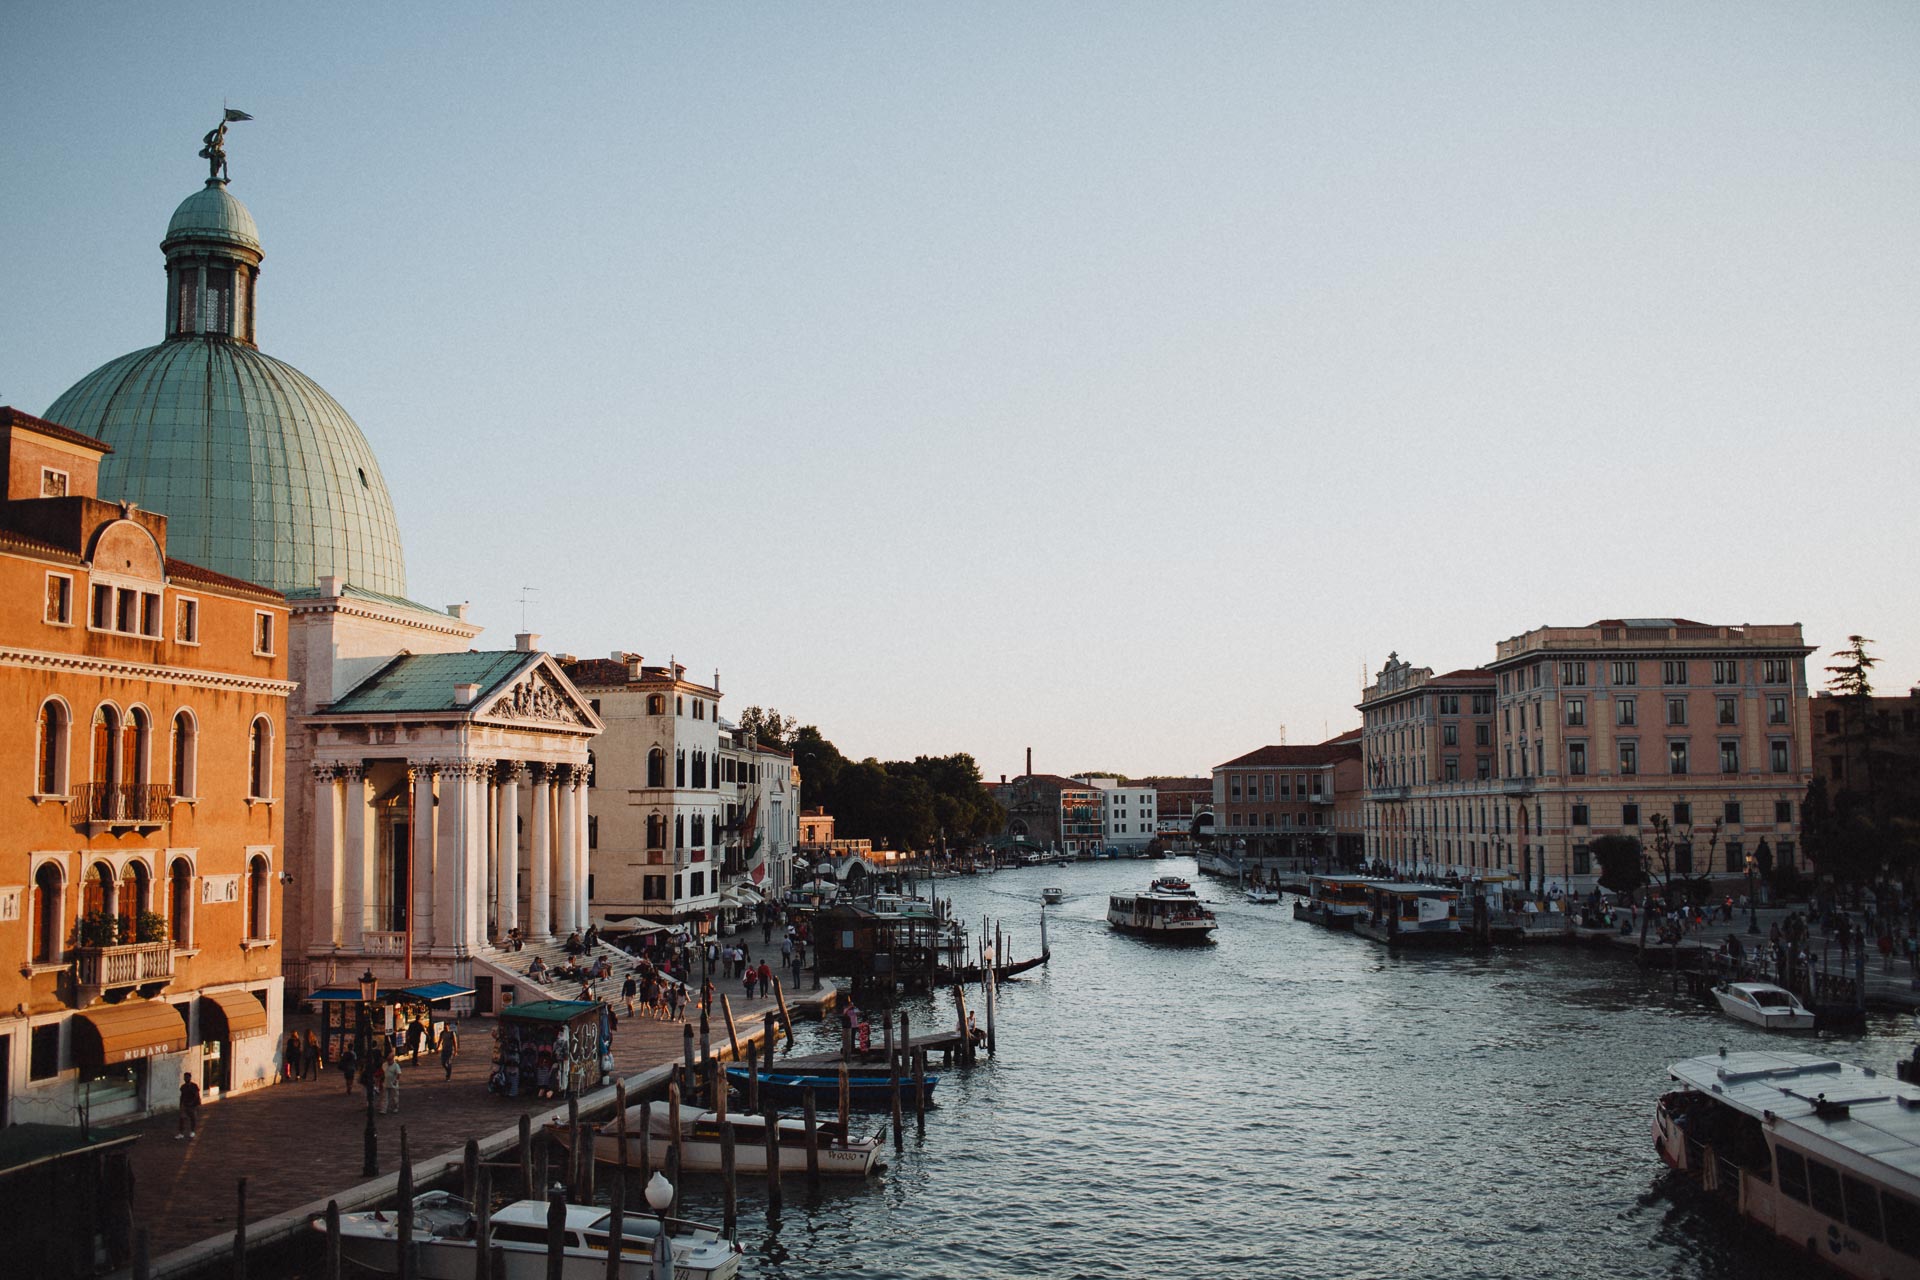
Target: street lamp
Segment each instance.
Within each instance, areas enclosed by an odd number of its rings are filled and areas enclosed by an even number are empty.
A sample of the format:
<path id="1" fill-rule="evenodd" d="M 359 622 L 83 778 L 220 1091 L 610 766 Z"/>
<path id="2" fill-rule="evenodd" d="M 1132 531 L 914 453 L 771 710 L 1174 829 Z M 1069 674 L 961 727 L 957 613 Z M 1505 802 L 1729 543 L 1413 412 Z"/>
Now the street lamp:
<path id="1" fill-rule="evenodd" d="M 1749 935 L 1758 935 L 1760 932 L 1757 921 L 1757 860 L 1755 855 L 1750 853 L 1746 857 L 1746 871 L 1749 884 Z"/>
<path id="2" fill-rule="evenodd" d="M 644 1193 L 648 1203 L 655 1211 L 659 1227 L 652 1254 L 652 1271 L 654 1276 L 671 1278 L 675 1273 L 665 1213 L 674 1200 L 674 1187 L 659 1170 L 655 1170 L 645 1188 Z"/>

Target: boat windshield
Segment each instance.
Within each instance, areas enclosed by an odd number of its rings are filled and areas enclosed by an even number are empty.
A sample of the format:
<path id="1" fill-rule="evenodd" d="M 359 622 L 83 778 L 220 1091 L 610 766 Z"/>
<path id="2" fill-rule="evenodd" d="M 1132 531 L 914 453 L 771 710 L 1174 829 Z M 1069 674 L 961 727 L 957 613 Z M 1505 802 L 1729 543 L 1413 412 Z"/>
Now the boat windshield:
<path id="1" fill-rule="evenodd" d="M 1779 991 L 1757 991 L 1750 994 L 1752 999 L 1759 1006 L 1771 1008 L 1787 1008 L 1791 1006 L 1791 1000 L 1785 992 Z"/>

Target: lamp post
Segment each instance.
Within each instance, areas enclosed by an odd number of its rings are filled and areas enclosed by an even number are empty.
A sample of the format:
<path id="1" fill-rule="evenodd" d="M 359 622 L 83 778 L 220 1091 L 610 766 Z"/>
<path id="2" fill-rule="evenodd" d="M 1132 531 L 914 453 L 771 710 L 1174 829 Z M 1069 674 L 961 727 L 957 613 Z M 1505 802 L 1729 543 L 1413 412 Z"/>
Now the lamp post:
<path id="1" fill-rule="evenodd" d="M 652 1252 L 652 1276 L 671 1278 L 674 1274 L 671 1245 L 668 1236 L 666 1212 L 673 1202 L 674 1188 L 659 1170 L 655 1170 L 645 1188 L 646 1200 L 656 1213 L 659 1229 Z"/>
<path id="2" fill-rule="evenodd" d="M 1749 888 L 1749 926 L 1747 931 L 1751 936 L 1760 934 L 1757 921 L 1757 857 L 1751 853 L 1746 856 L 1746 871 Z"/>
<path id="3" fill-rule="evenodd" d="M 377 980 L 368 967 L 359 980 L 361 998 L 359 1028 L 362 1070 L 370 1072 L 377 1070 L 377 1065 L 372 1062 L 371 1007 L 377 999 L 378 991 Z M 366 1114 L 363 1135 L 363 1177 L 374 1177 L 378 1175 L 378 1140 L 373 1091 L 368 1088 L 366 1100 Z"/>

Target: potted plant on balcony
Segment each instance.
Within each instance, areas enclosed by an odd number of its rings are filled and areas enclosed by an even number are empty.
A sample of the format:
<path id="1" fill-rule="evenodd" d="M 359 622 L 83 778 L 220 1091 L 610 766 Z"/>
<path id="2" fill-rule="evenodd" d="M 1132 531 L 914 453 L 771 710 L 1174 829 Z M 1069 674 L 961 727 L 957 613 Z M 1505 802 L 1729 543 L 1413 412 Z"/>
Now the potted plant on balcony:
<path id="1" fill-rule="evenodd" d="M 104 910 L 98 910 L 81 915 L 75 923 L 69 945 L 73 948 L 98 948 L 116 945 L 119 940 L 119 920 L 115 915 Z"/>
<path id="2" fill-rule="evenodd" d="M 168 941 L 169 935 L 168 922 L 160 913 L 150 911 L 139 914 L 135 923 L 135 943 L 155 943 Z"/>

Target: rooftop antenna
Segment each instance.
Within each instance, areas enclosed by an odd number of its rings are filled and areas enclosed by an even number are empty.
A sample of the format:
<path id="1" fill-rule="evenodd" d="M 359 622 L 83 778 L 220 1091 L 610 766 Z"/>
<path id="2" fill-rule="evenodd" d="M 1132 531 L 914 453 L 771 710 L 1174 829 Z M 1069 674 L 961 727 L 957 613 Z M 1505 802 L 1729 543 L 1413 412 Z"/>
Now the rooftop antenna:
<path id="1" fill-rule="evenodd" d="M 529 593 L 537 593 L 540 589 L 535 586 L 523 586 L 519 602 L 521 606 L 521 626 L 520 630 L 524 633 L 528 631 L 528 606 L 531 602 Z"/>
<path id="2" fill-rule="evenodd" d="M 1285 723 L 1281 722 L 1278 728 L 1278 745 L 1285 745 L 1287 740 L 1287 729 Z"/>

